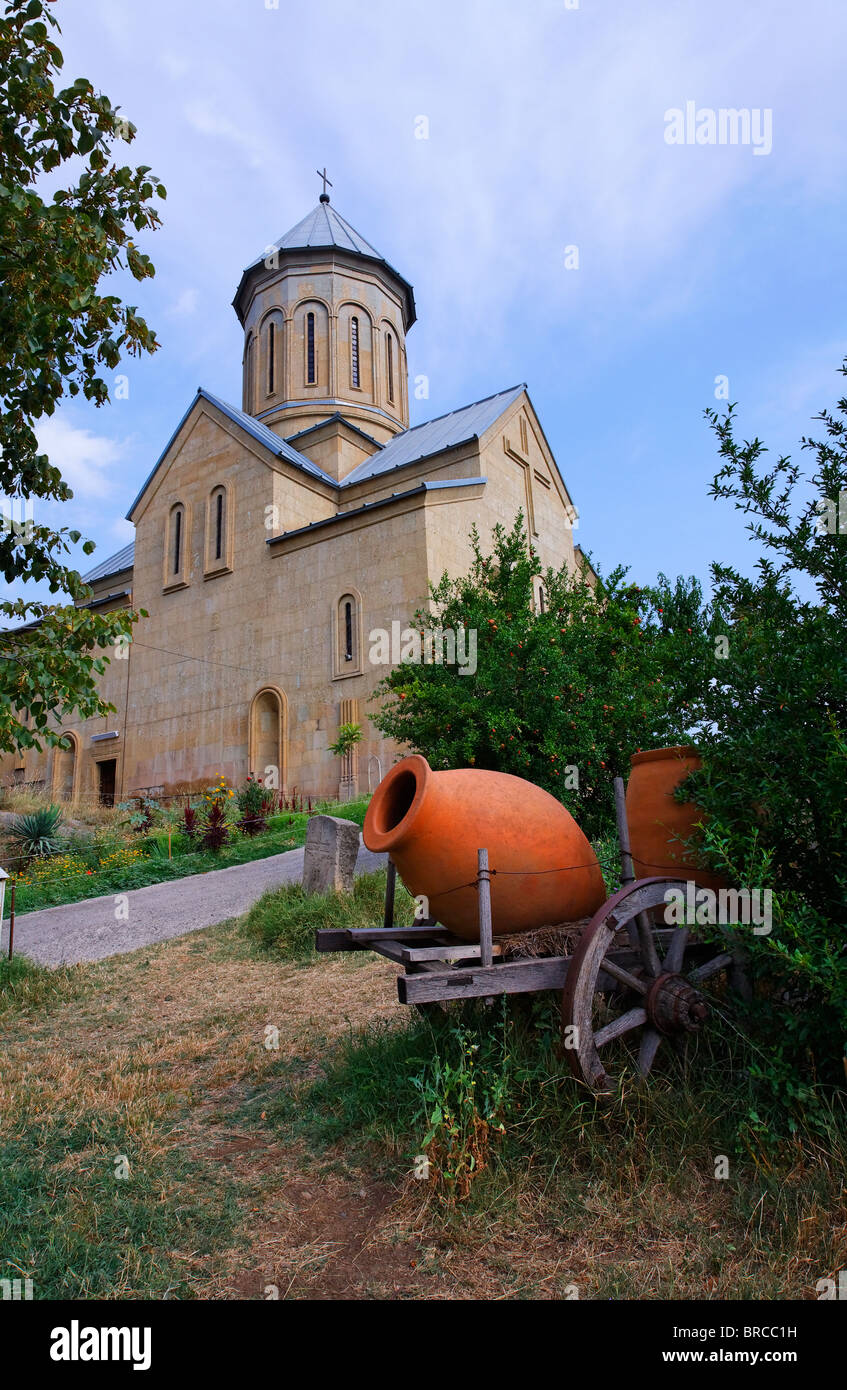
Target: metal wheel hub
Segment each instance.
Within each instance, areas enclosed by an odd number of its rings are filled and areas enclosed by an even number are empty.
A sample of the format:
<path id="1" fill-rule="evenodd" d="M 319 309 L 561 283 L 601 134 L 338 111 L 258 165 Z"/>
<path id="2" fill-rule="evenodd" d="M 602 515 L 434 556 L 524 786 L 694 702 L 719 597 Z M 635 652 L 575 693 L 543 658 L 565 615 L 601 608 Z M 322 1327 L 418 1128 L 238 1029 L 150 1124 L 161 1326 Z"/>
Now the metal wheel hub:
<path id="1" fill-rule="evenodd" d="M 644 1004 L 649 1020 L 659 1032 L 668 1035 L 684 1032 L 690 1033 L 696 1031 L 709 1014 L 708 1004 L 702 995 L 682 975 L 666 973 L 659 976 L 653 982 L 645 999 Z"/>

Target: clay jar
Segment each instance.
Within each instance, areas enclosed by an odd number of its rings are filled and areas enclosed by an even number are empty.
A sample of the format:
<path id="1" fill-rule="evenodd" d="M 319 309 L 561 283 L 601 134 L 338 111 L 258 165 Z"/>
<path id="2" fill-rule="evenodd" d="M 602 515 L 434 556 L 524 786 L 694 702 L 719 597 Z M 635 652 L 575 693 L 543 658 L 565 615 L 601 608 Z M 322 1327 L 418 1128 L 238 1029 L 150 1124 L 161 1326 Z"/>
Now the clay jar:
<path id="1" fill-rule="evenodd" d="M 428 897 L 430 915 L 467 940 L 478 940 L 478 894 L 475 886 L 478 848 L 489 850 L 493 934 L 517 932 L 590 916 L 606 898 L 602 875 L 592 847 L 565 807 L 537 785 L 508 774 L 472 768 L 434 772 L 423 756 L 413 754 L 396 764 L 377 787 L 365 817 L 363 839 L 371 851 L 387 851 L 409 893 Z"/>
<path id="2" fill-rule="evenodd" d="M 635 876 L 639 878 L 666 875 L 694 881 L 700 886 L 717 891 L 726 884 L 723 879 L 700 868 L 680 841 L 691 838 L 696 824 L 705 818 L 702 809 L 692 802 L 677 802 L 673 795 L 674 789 L 693 771 L 698 770 L 702 763 L 695 748 L 682 746 L 639 752 L 631 757 L 631 773 L 626 792 L 626 809 Z"/>

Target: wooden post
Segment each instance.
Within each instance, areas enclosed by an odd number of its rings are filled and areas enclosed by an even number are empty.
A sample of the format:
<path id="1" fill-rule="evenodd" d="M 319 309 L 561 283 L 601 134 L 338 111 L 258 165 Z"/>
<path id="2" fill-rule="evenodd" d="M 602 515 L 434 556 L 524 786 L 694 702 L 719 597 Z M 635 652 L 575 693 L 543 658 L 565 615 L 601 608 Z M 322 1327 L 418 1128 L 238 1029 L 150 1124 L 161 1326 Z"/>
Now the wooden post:
<path id="1" fill-rule="evenodd" d="M 635 881 L 625 803 L 625 790 L 623 778 L 615 777 L 614 784 L 615 809 L 621 868 L 621 887 Z M 636 950 L 642 944 L 637 925 L 634 921 L 628 924 L 627 932 L 631 944 Z"/>
<path id="2" fill-rule="evenodd" d="M 629 834 L 625 805 L 625 792 L 624 783 L 622 777 L 615 777 L 614 786 L 615 807 L 621 867 L 621 881 L 622 887 L 635 880 L 633 867 Z"/>
<path id="3" fill-rule="evenodd" d="M 491 902 L 490 897 L 490 875 L 487 848 L 480 848 L 478 852 L 479 927 L 480 961 L 483 967 L 493 965 Z"/>
<path id="4" fill-rule="evenodd" d="M 13 878 L 11 886 L 10 908 L 9 929 L 9 945 L 8 958 L 12 960 L 15 917 L 15 881 Z"/>
<path id="5" fill-rule="evenodd" d="M 387 874 L 383 925 L 386 929 L 394 927 L 394 911 L 396 876 L 396 867 L 393 861 L 389 858 L 387 869 Z"/>

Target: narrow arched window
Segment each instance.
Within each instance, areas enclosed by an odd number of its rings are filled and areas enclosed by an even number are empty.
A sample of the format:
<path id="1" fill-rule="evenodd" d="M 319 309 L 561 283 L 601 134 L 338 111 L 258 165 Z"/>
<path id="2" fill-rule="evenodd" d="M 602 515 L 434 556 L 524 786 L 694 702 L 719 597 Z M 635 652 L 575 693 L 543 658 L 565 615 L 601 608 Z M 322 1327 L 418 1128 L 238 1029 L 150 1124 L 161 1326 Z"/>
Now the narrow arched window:
<path id="1" fill-rule="evenodd" d="M 315 335 L 315 314 L 310 311 L 306 317 L 306 384 L 314 384 L 316 380 Z"/>
<path id="2" fill-rule="evenodd" d="M 215 500 L 215 558 L 219 560 L 222 556 L 223 552 L 223 532 L 224 510 L 224 495 L 222 491 L 218 491 Z"/>
<path id="3" fill-rule="evenodd" d="M 359 322 L 358 317 L 351 317 L 351 378 L 352 386 L 358 388 L 360 384 L 359 349 Z"/>
<path id="4" fill-rule="evenodd" d="M 164 550 L 164 562 L 163 583 L 166 588 L 183 584 L 186 578 L 185 574 L 187 561 L 190 557 L 188 553 L 189 544 L 188 521 L 185 504 L 178 502 L 171 507 L 167 520 Z"/>
<path id="5" fill-rule="evenodd" d="M 228 534 L 231 497 L 228 487 L 224 484 L 218 484 L 209 493 L 206 506 L 205 555 L 204 573 L 206 578 L 226 572 L 231 566 L 231 553 L 230 538 Z"/>
<path id="6" fill-rule="evenodd" d="M 335 654 L 333 659 L 334 677 L 340 677 L 359 673 L 361 660 L 360 651 L 361 642 L 359 602 L 356 595 L 348 592 L 340 597 L 336 606 L 334 622 L 334 634 Z"/>
<path id="7" fill-rule="evenodd" d="M 182 545 L 183 539 L 182 532 L 183 514 L 181 508 L 177 508 L 174 514 L 173 535 L 173 574 L 178 575 L 181 569 L 182 553 Z"/>
<path id="8" fill-rule="evenodd" d="M 388 398 L 390 402 L 394 402 L 394 343 L 392 335 L 388 333 L 386 340 L 387 383 Z"/>
<path id="9" fill-rule="evenodd" d="M 272 394 L 274 390 L 275 358 L 275 324 L 271 322 L 268 328 L 268 393 Z"/>

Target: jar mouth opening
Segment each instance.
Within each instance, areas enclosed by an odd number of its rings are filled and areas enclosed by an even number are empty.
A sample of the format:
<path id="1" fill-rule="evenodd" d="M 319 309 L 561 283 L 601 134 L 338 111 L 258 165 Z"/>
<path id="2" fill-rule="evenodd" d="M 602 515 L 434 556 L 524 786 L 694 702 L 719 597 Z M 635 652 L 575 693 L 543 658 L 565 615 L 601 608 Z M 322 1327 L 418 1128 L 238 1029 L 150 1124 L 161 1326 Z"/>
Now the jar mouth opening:
<path id="1" fill-rule="evenodd" d="M 673 758 L 680 759 L 699 758 L 698 750 L 693 745 L 671 747 L 642 751 L 631 756 L 631 767 L 647 762 L 659 761 Z"/>
<path id="2" fill-rule="evenodd" d="M 377 787 L 366 814 L 363 835 L 367 848 L 377 851 L 391 850 L 408 833 L 419 813 L 432 772 L 425 758 L 420 755 L 411 755 L 395 765 Z"/>

